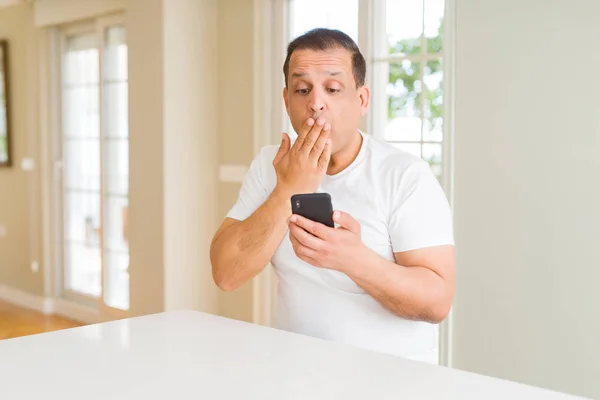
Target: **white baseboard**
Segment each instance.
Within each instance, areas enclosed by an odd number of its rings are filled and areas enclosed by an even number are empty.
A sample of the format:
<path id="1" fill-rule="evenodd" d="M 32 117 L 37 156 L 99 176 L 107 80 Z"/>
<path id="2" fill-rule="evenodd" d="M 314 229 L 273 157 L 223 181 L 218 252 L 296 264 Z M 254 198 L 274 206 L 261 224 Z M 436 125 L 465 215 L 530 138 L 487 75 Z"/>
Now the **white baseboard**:
<path id="1" fill-rule="evenodd" d="M 60 298 L 52 298 L 53 310 L 55 314 L 80 322 L 86 324 L 93 324 L 102 322 L 101 316 L 99 311 L 93 308 L 88 307 Z"/>
<path id="2" fill-rule="evenodd" d="M 46 298 L 4 285 L 0 283 L 0 300 L 4 301 L 13 305 L 37 311 L 46 314 L 53 314 L 51 299 Z"/>
<path id="3" fill-rule="evenodd" d="M 98 310 L 88 307 L 60 298 L 53 298 L 45 297 L 33 294 L 1 284 L 0 285 L 0 300 L 7 302 L 16 306 L 33 310 L 48 315 L 56 314 L 85 324 L 92 324 L 102 322 L 100 314 Z"/>

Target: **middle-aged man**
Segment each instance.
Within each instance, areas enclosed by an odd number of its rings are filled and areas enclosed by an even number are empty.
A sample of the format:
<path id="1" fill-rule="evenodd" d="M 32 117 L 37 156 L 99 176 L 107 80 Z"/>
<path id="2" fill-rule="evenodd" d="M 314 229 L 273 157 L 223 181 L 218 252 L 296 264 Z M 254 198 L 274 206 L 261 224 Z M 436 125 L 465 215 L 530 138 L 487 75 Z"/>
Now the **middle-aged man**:
<path id="1" fill-rule="evenodd" d="M 280 146 L 265 146 L 257 156 L 244 179 L 239 197 L 215 235 L 211 247 L 211 258 L 214 281 L 223 290 L 235 290 L 258 274 L 271 261 L 278 277 L 276 327 L 295 332 L 416 359 L 435 362 L 435 325 L 447 316 L 452 304 L 455 282 L 454 243 L 451 211 L 444 192 L 426 162 L 360 131 L 359 124 L 368 109 L 370 90 L 365 84 L 366 66 L 364 58 L 351 38 L 337 30 L 315 29 L 297 38 L 289 44 L 283 69 L 285 81 L 283 99 L 297 138 L 292 145 L 289 135 L 284 134 Z M 292 214 L 290 199 L 295 193 L 328 192 L 332 198 L 336 228 L 331 228 Z"/>

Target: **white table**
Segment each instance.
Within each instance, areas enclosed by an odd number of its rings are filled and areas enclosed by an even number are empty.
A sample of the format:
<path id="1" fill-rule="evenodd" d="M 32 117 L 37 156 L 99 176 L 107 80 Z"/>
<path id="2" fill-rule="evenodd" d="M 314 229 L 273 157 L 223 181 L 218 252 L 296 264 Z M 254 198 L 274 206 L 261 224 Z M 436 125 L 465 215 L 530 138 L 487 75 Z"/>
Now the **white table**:
<path id="1" fill-rule="evenodd" d="M 343 345 L 193 311 L 180 311 L 135 318 L 14 339 L 0 341 L 0 400 L 74 399 L 260 399 L 460 399 L 465 400 L 570 399 L 574 397 L 488 377 L 372 352 Z"/>

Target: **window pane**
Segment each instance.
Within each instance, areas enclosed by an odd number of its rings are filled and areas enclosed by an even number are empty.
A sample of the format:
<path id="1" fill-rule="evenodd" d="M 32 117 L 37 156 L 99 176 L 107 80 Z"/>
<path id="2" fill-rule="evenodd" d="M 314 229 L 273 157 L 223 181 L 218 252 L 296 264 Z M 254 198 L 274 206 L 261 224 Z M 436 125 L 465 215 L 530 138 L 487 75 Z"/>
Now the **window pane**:
<path id="1" fill-rule="evenodd" d="M 68 37 L 65 44 L 65 53 L 63 59 L 63 147 L 64 176 L 63 189 L 65 287 L 75 292 L 98 297 L 101 291 L 101 272 L 100 241 L 102 233 L 101 212 L 100 176 L 99 99 L 99 57 L 96 38 L 94 33 Z"/>
<path id="2" fill-rule="evenodd" d="M 290 26 L 290 41 L 293 39 L 314 28 L 321 27 L 341 30 L 350 36 L 354 41 L 358 43 L 358 0 L 290 0 L 289 6 Z"/>
<path id="3" fill-rule="evenodd" d="M 128 137 L 128 99 L 127 68 L 127 48 L 125 42 L 125 28 L 120 26 L 115 26 L 107 29 L 105 34 L 106 42 L 104 58 L 105 61 L 103 74 L 104 90 L 105 125 L 104 134 L 105 137 Z"/>
<path id="4" fill-rule="evenodd" d="M 128 217 L 128 200 L 126 197 L 114 196 L 108 196 L 105 198 L 106 202 L 105 210 L 106 218 L 106 233 L 105 246 L 110 250 L 128 251 L 128 245 L 127 227 Z"/>
<path id="5" fill-rule="evenodd" d="M 81 191 L 67 191 L 64 200 L 65 209 L 67 212 L 65 216 L 65 235 L 67 240 L 74 240 L 88 244 L 99 245 L 101 232 L 100 221 L 100 194 Z"/>
<path id="6" fill-rule="evenodd" d="M 106 156 L 104 165 L 105 169 L 105 190 L 107 194 L 126 196 L 128 195 L 129 181 L 129 143 L 127 139 L 111 139 L 105 140 L 104 148 Z"/>
<path id="7" fill-rule="evenodd" d="M 105 259 L 107 266 L 111 266 L 107 270 L 105 284 L 105 302 L 108 306 L 125 310 L 129 309 L 129 274 L 128 270 L 129 264 L 129 252 L 118 252 L 107 250 Z"/>
<path id="8" fill-rule="evenodd" d="M 104 96 L 104 176 L 105 188 L 104 207 L 105 213 L 104 218 L 106 230 L 104 238 L 105 274 L 104 301 L 108 306 L 123 309 L 129 309 L 129 251 L 127 231 L 128 216 L 129 164 L 128 117 L 127 50 L 125 32 L 125 27 L 115 26 L 107 29 L 105 33 L 105 44 L 103 80 Z"/>
<path id="9" fill-rule="evenodd" d="M 123 309 L 128 309 L 129 305 L 129 255 L 127 225 L 128 221 L 128 199 L 125 197 L 108 196 L 106 199 L 106 240 L 105 263 L 106 276 L 105 285 L 105 300 L 106 304 L 112 307 Z"/>
<path id="10" fill-rule="evenodd" d="M 431 164 L 440 164 L 442 160 L 442 148 L 441 144 L 431 144 L 427 143 L 423 145 L 423 159 L 427 161 Z"/>
<path id="11" fill-rule="evenodd" d="M 428 45 L 429 52 L 432 52 L 432 48 L 433 46 L 433 51 L 438 52 L 441 50 L 441 43 L 443 35 L 442 29 L 443 27 L 443 23 L 445 0 L 425 0 L 424 27 L 424 33 L 426 38 L 438 39 L 436 41 L 428 41 L 429 47 Z M 435 45 L 431 46 L 431 44 Z"/>
<path id="12" fill-rule="evenodd" d="M 429 118 L 424 120 L 423 125 L 423 140 L 427 142 L 442 142 L 443 138 L 443 118 Z"/>
<path id="13" fill-rule="evenodd" d="M 98 83 L 99 67 L 99 55 L 96 38 L 95 34 L 86 34 L 82 35 L 68 37 L 66 41 L 66 52 L 64 56 L 63 70 L 64 84 L 67 86 L 78 86 Z"/>
<path id="14" fill-rule="evenodd" d="M 104 129 L 105 135 L 103 136 L 112 138 L 116 137 L 127 138 L 128 134 L 128 88 L 127 81 L 121 82 L 110 82 L 104 84 L 104 103 L 106 120 Z"/>
<path id="15" fill-rule="evenodd" d="M 442 151 L 442 144 L 423 144 L 423 159 L 429 163 L 433 171 L 439 179 L 441 175 Z"/>
<path id="16" fill-rule="evenodd" d="M 104 81 L 126 81 L 128 76 L 128 68 L 126 40 L 126 31 L 124 27 L 116 26 L 106 30 L 105 39 L 106 45 L 104 57 L 105 57 Z"/>
<path id="17" fill-rule="evenodd" d="M 421 38 L 423 30 L 423 0 L 387 0 L 386 5 L 386 28 L 390 54 L 404 55 L 419 54 L 421 51 Z"/>
<path id="18" fill-rule="evenodd" d="M 424 141 L 442 141 L 443 137 L 442 124 L 443 126 L 443 84 L 442 86 L 443 77 L 442 60 L 428 61 L 424 69 L 424 77 L 423 79 L 425 88 L 424 121 L 423 137 Z"/>
<path id="19" fill-rule="evenodd" d="M 421 141 L 421 125 L 420 96 L 422 89 L 422 84 L 420 80 L 420 69 L 419 64 L 406 60 L 401 63 L 393 63 L 389 64 L 388 83 L 386 90 L 387 94 L 388 120 L 385 130 L 385 139 L 389 141 Z"/>
<path id="20" fill-rule="evenodd" d="M 98 297 L 101 292 L 101 266 L 100 249 L 98 245 L 92 245 L 75 241 L 66 241 L 65 252 L 65 260 L 66 264 L 65 277 L 65 285 L 66 289 L 94 297 Z"/>
<path id="21" fill-rule="evenodd" d="M 97 84 L 91 84 L 80 86 L 66 86 L 63 92 L 63 101 L 64 106 L 63 123 L 64 135 L 66 138 L 79 137 L 99 137 L 99 88 Z"/>
<path id="22" fill-rule="evenodd" d="M 67 189 L 78 189 L 91 190 L 100 193 L 100 141 L 96 139 L 74 139 L 65 141 L 64 145 L 65 185 Z"/>

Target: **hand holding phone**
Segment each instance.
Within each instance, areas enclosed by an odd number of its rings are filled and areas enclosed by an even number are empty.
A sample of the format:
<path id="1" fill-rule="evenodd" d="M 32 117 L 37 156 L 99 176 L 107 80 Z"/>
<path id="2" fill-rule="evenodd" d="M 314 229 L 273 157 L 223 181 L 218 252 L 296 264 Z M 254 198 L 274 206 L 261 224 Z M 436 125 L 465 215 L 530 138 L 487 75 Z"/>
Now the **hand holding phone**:
<path id="1" fill-rule="evenodd" d="M 308 193 L 306 194 L 296 194 L 291 197 L 292 209 L 292 214 L 300 215 L 311 220 L 333 228 L 335 227 L 333 219 L 333 208 L 331 198 L 328 193 Z"/>
<path id="2" fill-rule="evenodd" d="M 292 197 L 292 206 L 293 214 L 289 222 L 289 236 L 290 242 L 296 256 L 301 260 L 316 267 L 330 269 L 346 273 L 356 268 L 361 268 L 369 263 L 373 252 L 362 242 L 360 223 L 347 213 L 335 210 L 335 220 L 330 195 L 326 193 L 314 193 L 312 194 L 297 194 Z"/>

